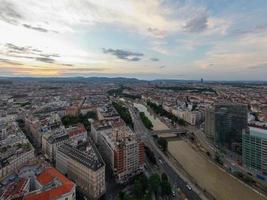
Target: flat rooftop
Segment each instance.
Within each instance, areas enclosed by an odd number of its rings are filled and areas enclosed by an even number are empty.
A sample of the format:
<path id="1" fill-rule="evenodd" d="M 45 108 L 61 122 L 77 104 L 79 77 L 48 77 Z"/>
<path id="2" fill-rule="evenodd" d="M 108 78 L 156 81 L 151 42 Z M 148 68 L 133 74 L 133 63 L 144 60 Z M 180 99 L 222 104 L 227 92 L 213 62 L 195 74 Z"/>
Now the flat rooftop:
<path id="1" fill-rule="evenodd" d="M 259 137 L 265 139 L 267 139 L 267 130 L 253 127 L 249 127 L 250 131 L 250 133 L 252 136 Z"/>

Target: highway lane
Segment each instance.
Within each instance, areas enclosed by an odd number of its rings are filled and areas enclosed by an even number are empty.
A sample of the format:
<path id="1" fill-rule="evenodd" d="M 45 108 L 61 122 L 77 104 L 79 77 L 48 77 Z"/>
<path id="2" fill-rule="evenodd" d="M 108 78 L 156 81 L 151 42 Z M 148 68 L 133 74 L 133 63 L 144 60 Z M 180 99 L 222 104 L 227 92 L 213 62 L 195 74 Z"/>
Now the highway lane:
<path id="1" fill-rule="evenodd" d="M 153 152 L 161 169 L 166 173 L 169 178 L 170 181 L 175 188 L 179 187 L 182 191 L 187 197 L 189 199 L 195 200 L 199 200 L 201 199 L 197 193 L 192 189 L 187 188 L 188 183 L 181 178 L 170 165 L 166 160 L 167 159 L 156 145 L 150 132 L 145 127 L 140 119 L 139 114 L 131 105 L 128 105 L 129 110 L 131 114 L 134 124 L 135 131 L 136 133 L 144 142 Z"/>

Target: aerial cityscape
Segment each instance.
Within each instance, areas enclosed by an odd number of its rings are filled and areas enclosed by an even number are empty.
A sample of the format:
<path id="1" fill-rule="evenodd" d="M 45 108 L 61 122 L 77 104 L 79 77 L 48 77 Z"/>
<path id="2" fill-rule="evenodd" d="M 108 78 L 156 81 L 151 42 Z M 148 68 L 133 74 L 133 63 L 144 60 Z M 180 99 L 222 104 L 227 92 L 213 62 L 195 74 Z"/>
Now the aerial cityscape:
<path id="1" fill-rule="evenodd" d="M 267 5 L 265 0 L 245 1 L 179 0 L 118 0 L 114 1 L 98 0 L 51 0 L 45 1 L 23 0 L 0 0 L 0 200 L 267 200 Z"/>

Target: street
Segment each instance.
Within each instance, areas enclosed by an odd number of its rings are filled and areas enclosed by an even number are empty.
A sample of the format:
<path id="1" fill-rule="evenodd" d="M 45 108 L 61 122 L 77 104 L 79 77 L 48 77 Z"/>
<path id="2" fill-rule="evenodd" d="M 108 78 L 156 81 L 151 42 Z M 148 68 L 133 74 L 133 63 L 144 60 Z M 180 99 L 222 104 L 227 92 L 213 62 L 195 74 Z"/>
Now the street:
<path id="1" fill-rule="evenodd" d="M 188 183 L 181 178 L 174 169 L 167 157 L 166 157 L 156 145 L 150 132 L 143 124 L 140 118 L 139 119 L 139 114 L 132 105 L 127 104 L 128 107 L 132 117 L 134 124 L 134 128 L 137 135 L 144 141 L 145 145 L 149 147 L 154 154 L 158 164 L 161 170 L 165 173 L 166 173 L 171 183 L 174 188 L 180 188 L 182 192 L 186 195 L 188 199 L 197 200 L 201 199 L 198 194 L 193 190 L 195 189 L 189 189 L 189 183 Z"/>

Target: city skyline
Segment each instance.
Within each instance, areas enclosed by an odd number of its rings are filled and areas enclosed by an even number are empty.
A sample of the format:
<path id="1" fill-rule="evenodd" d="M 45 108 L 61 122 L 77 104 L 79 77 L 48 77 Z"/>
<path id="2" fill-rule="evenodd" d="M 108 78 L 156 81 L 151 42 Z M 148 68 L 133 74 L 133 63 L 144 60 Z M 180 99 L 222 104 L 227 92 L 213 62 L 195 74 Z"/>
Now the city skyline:
<path id="1" fill-rule="evenodd" d="M 167 79 L 198 80 L 202 77 L 206 80 L 267 80 L 266 74 L 267 64 L 267 45 L 266 2 L 262 0 L 250 1 L 236 1 L 224 0 L 220 1 L 204 0 L 200 1 L 148 0 L 140 2 L 136 1 L 116 1 L 111 4 L 107 1 L 82 0 L 73 2 L 68 0 L 39 2 L 31 0 L 24 1 L 8 0 L 0 0 L 0 76 L 52 77 L 96 76 L 115 77 L 132 77 L 149 80 L 156 79 Z"/>

